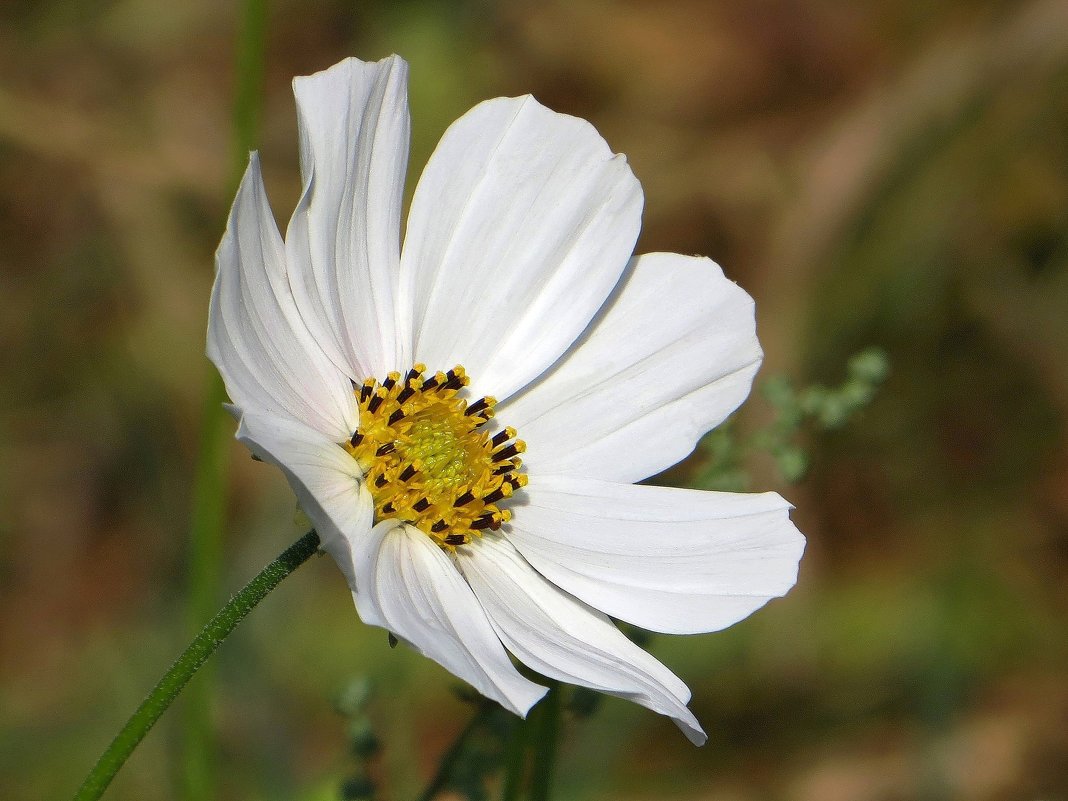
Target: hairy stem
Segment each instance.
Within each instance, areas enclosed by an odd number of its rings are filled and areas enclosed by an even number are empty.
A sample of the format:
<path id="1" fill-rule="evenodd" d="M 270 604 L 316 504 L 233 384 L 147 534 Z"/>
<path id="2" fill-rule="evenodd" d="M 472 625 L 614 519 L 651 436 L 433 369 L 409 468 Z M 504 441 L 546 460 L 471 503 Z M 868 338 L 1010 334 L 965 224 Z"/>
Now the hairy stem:
<path id="1" fill-rule="evenodd" d="M 196 672 L 234 629 L 280 582 L 317 552 L 320 542 L 317 532 L 312 529 L 270 563 L 229 601 L 205 626 L 167 671 L 119 732 L 89 773 L 74 797 L 74 801 L 95 801 L 99 799 L 132 752 L 175 699 Z"/>

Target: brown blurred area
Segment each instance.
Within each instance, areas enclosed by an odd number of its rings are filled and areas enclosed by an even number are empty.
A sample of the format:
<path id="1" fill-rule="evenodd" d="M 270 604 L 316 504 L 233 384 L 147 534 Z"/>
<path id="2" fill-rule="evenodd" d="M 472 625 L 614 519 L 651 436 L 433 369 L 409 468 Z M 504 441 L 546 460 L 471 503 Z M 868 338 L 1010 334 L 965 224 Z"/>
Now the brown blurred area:
<path id="1" fill-rule="evenodd" d="M 893 373 L 875 403 L 845 429 L 813 439 L 813 469 L 801 485 L 783 488 L 765 464 L 754 464 L 754 488 L 781 490 L 810 542 L 795 592 L 722 635 L 655 639 L 651 648 L 689 683 L 710 744 L 693 750 L 667 721 L 619 701 L 567 729 L 560 765 L 559 798 L 839 801 L 1068 799 L 1068 263 L 1068 4 L 1058 0 L 841 3 L 835 0 L 609 2 L 292 2 L 271 2 L 261 149 L 274 212 L 284 226 L 299 189 L 291 79 L 352 55 L 372 60 L 396 51 L 411 62 L 412 184 L 445 126 L 481 98 L 530 92 L 547 105 L 591 120 L 616 151 L 626 153 L 647 194 L 640 250 L 708 254 L 756 298 L 766 372 L 835 383 L 849 355 L 872 344 L 886 349 Z M 208 374 L 203 341 L 214 251 L 229 207 L 235 8 L 199 0 L 183 3 L 7 0 L 0 8 L 0 686 L 0 797 L 12 801 L 66 796 L 183 642 L 186 538 L 200 403 Z M 343 727 L 330 699 L 351 675 L 368 675 L 378 683 L 385 798 L 409 799 L 467 715 L 444 672 L 358 623 L 339 572 L 319 559 L 278 589 L 223 648 L 215 661 L 221 799 L 334 799 L 346 763 Z M 283 478 L 233 445 L 223 599 L 294 537 L 293 500 Z M 173 714 L 145 742 L 107 796 L 114 799 L 175 799 L 178 729 Z M 743 426 L 769 413 L 756 397 L 740 413 Z"/>

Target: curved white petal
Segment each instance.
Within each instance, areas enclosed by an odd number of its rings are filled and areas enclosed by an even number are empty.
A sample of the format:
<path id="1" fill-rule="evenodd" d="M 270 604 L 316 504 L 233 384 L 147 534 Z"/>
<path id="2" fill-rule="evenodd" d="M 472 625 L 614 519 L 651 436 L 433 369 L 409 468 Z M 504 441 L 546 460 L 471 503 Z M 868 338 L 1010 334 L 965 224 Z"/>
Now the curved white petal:
<path id="1" fill-rule="evenodd" d="M 357 381 L 401 368 L 399 351 L 408 349 L 398 340 L 395 323 L 395 302 L 402 198 L 409 140 L 409 119 L 406 93 L 408 64 L 395 55 L 374 64 L 349 58 L 325 71 L 293 80 L 297 105 L 304 193 L 292 217 L 286 239 L 295 296 L 301 311 L 313 333 L 337 364 Z"/>
<path id="2" fill-rule="evenodd" d="M 490 534 L 457 551 L 457 562 L 506 648 L 524 664 L 547 676 L 631 700 L 672 718 L 691 741 L 701 746 L 708 738 L 686 704 L 691 696 L 686 685 L 657 660 L 626 638 L 607 617 L 543 579 L 507 541 Z"/>
<path id="3" fill-rule="evenodd" d="M 633 249 L 640 226 L 642 192 L 623 156 L 614 155 L 595 129 L 583 120 L 550 111 L 529 96 L 489 100 L 475 107 L 447 130 L 420 178 L 411 206 L 401 261 L 401 313 L 410 309 L 415 359 L 439 370 L 461 363 L 472 378 L 471 393 L 507 397 L 544 371 L 581 333 L 615 285 Z"/>
<path id="4" fill-rule="evenodd" d="M 528 504 L 517 507 L 507 536 L 532 566 L 553 583 L 605 613 L 650 630 L 677 634 L 716 631 L 739 621 L 775 597 L 785 594 L 794 585 L 805 540 L 789 520 L 790 505 L 775 493 L 751 494 L 721 493 L 613 483 L 571 477 L 531 476 L 527 489 Z"/>
<path id="5" fill-rule="evenodd" d="M 231 211 L 227 228 L 216 255 L 217 272 L 209 310 L 207 353 L 219 370 L 231 399 L 244 410 L 261 412 L 300 421 L 337 440 L 349 437 L 359 418 L 349 379 L 329 360 L 307 330 L 295 306 L 289 287 L 284 249 L 266 197 L 257 155 L 253 153 Z"/>
<path id="6" fill-rule="evenodd" d="M 478 601 L 456 567 L 438 546 L 419 530 L 394 520 L 386 520 L 376 525 L 366 541 L 360 543 L 356 553 L 356 579 L 354 595 L 358 610 L 364 622 L 385 628 L 472 685 L 481 693 L 522 716 L 544 695 L 546 689 L 523 678 L 513 666 Z"/>
<path id="7" fill-rule="evenodd" d="M 709 259 L 657 253 L 636 257 L 619 288 L 582 339 L 542 379 L 497 408 L 497 418 L 516 428 L 528 447 L 524 458 L 530 469 L 543 473 L 588 476 L 629 483 L 645 478 L 676 464 L 692 451 L 699 437 L 726 418 L 747 396 L 762 356 L 756 336 L 752 299 Z"/>
<path id="8" fill-rule="evenodd" d="M 313 522 L 322 542 L 322 548 L 333 556 L 352 586 L 355 579 L 352 552 L 353 544 L 366 540 L 372 527 L 373 505 L 370 495 L 363 483 L 359 465 L 345 450 L 322 434 L 296 422 L 247 412 L 242 415 L 236 437 L 260 458 L 279 467 L 285 474 L 298 498 L 301 507 Z"/>

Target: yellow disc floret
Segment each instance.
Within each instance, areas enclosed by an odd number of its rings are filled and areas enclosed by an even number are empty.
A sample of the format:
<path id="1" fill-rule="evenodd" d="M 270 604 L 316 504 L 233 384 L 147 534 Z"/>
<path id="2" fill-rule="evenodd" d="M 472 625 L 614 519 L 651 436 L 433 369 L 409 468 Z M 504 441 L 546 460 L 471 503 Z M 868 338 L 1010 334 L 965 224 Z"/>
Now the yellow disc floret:
<path id="1" fill-rule="evenodd" d="M 513 429 L 505 427 L 492 436 L 484 428 L 492 418 L 496 400 L 488 395 L 469 404 L 459 393 L 470 382 L 462 366 L 424 377 L 426 366 L 417 363 L 404 377 L 393 371 L 381 382 L 371 377 L 354 389 L 360 412 L 359 428 L 344 446 L 359 463 L 374 501 L 376 521 L 393 518 L 412 524 L 447 549 L 463 545 L 486 528 L 496 530 L 512 516 L 498 505 L 528 481 L 518 456 L 526 448 Z"/>

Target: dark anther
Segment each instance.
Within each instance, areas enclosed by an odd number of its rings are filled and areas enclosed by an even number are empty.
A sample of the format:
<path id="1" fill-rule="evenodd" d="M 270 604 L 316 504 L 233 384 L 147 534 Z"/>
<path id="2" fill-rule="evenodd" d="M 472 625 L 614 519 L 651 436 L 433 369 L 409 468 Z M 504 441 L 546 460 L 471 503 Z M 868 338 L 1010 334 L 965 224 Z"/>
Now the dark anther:
<path id="1" fill-rule="evenodd" d="M 388 424 L 393 425 L 405 417 L 405 412 L 401 409 L 397 409 L 392 413 L 388 419 Z"/>
<path id="2" fill-rule="evenodd" d="M 456 507 L 460 507 L 474 500 L 474 495 L 470 491 L 466 491 L 455 500 L 453 506 Z"/>
<path id="3" fill-rule="evenodd" d="M 361 388 L 360 398 L 361 396 L 361 402 L 366 402 L 370 397 L 372 393 L 373 389 L 372 384 L 365 383 Z"/>
<path id="4" fill-rule="evenodd" d="M 519 451 L 514 443 L 495 453 L 491 457 L 493 461 L 498 462 L 516 455 Z"/>
<path id="5" fill-rule="evenodd" d="M 447 521 L 440 519 L 434 523 L 431 528 L 432 532 L 439 533 L 445 530 L 448 526 Z"/>
<path id="6" fill-rule="evenodd" d="M 431 504 L 427 498 L 423 497 L 414 503 L 412 508 L 417 512 L 422 512 L 429 508 Z"/>
<path id="7" fill-rule="evenodd" d="M 478 414 L 488 407 L 488 403 L 487 398 L 483 397 L 468 406 L 464 413 L 467 416 Z"/>
<path id="8" fill-rule="evenodd" d="M 397 397 L 397 402 L 402 404 L 415 394 L 415 391 L 410 384 L 400 391 Z"/>
<path id="9" fill-rule="evenodd" d="M 388 484 L 388 480 L 384 474 L 379 474 L 375 480 L 375 483 L 378 488 L 382 488 Z"/>
<path id="10" fill-rule="evenodd" d="M 515 465 L 511 463 L 498 466 L 493 472 L 494 476 L 504 475 L 510 473 L 515 469 Z"/>
<path id="11" fill-rule="evenodd" d="M 395 449 L 395 445 L 393 442 L 389 442 L 379 447 L 376 451 L 376 456 L 384 456 L 394 451 Z"/>
<path id="12" fill-rule="evenodd" d="M 385 380 L 382 383 L 383 388 L 388 392 L 390 390 L 395 386 L 396 380 L 390 375 L 389 374 Z"/>
<path id="13" fill-rule="evenodd" d="M 485 515 L 478 518 L 471 523 L 470 528 L 474 530 L 481 530 L 494 527 L 494 519 L 492 515 Z"/>
<path id="14" fill-rule="evenodd" d="M 487 504 L 491 504 L 505 497 L 505 493 L 500 487 L 482 498 L 483 502 Z"/>
<path id="15" fill-rule="evenodd" d="M 408 385 L 414 379 L 418 378 L 421 374 L 420 372 L 414 369 L 410 369 L 405 377 L 405 385 Z"/>
<path id="16" fill-rule="evenodd" d="M 502 444 L 510 438 L 507 429 L 500 431 L 491 438 L 491 446 L 496 447 Z"/>
<path id="17" fill-rule="evenodd" d="M 424 380 L 421 387 L 422 391 L 426 392 L 431 390 L 435 388 L 438 384 L 438 380 L 436 374 Z"/>
<path id="18" fill-rule="evenodd" d="M 407 481 L 413 477 L 417 472 L 415 468 L 412 464 L 408 464 L 398 477 L 402 481 Z"/>
<path id="19" fill-rule="evenodd" d="M 440 388 L 443 390 L 460 390 L 464 385 L 463 378 L 458 376 L 453 376 Z"/>
<path id="20" fill-rule="evenodd" d="M 387 502 L 381 509 L 382 514 L 393 514 L 396 510 L 392 502 Z"/>
<path id="21" fill-rule="evenodd" d="M 444 539 L 445 544 L 454 546 L 466 544 L 468 538 L 463 534 L 450 534 Z"/>
<path id="22" fill-rule="evenodd" d="M 383 400 L 382 396 L 376 394 L 370 401 L 368 404 L 368 411 L 373 414 L 375 413 L 382 404 Z"/>
<path id="23" fill-rule="evenodd" d="M 355 448 L 360 444 L 363 439 L 363 435 L 358 431 L 353 433 L 350 439 L 350 445 Z"/>

